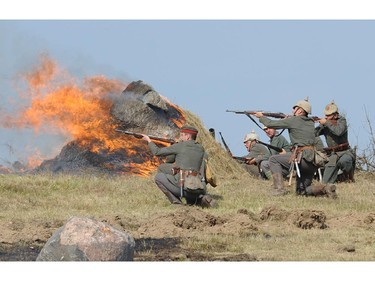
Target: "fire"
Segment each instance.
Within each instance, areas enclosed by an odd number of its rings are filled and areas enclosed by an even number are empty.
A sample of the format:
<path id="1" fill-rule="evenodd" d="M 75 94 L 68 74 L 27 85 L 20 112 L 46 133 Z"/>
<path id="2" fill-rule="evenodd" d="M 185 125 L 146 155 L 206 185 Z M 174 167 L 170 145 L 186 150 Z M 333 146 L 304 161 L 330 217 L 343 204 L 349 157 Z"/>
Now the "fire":
<path id="1" fill-rule="evenodd" d="M 156 163 L 151 162 L 148 162 L 144 163 L 140 163 L 142 164 L 136 163 L 130 163 L 124 164 L 125 170 L 128 170 L 133 171 L 131 172 L 140 176 L 146 177 L 150 175 L 155 169 L 158 166 L 154 164 Z"/>
<path id="2" fill-rule="evenodd" d="M 166 97 L 162 96 L 160 97 L 166 101 L 170 106 L 174 108 L 179 112 L 180 116 L 179 118 L 172 118 L 171 122 L 172 121 L 178 128 L 182 127 L 185 122 L 186 118 L 184 112 L 181 108 L 169 101 Z"/>
<path id="3" fill-rule="evenodd" d="M 34 147 L 34 152 L 28 157 L 26 165 L 28 167 L 35 167 L 41 164 L 44 159 L 43 158 L 42 154 L 39 149 L 35 148 Z"/>
<path id="4" fill-rule="evenodd" d="M 95 153 L 125 151 L 127 157 L 138 154 L 140 149 L 149 150 L 142 140 L 138 140 L 130 136 L 120 134 L 115 131 L 118 124 L 113 118 L 110 111 L 113 104 L 113 97 L 122 93 L 127 84 L 117 80 L 113 80 L 100 76 L 88 78 L 80 85 L 58 68 L 57 64 L 47 57 L 43 55 L 40 66 L 24 75 L 27 85 L 27 90 L 22 93 L 22 97 L 29 99 L 29 106 L 21 111 L 16 116 L 6 117 L 6 127 L 31 128 L 36 132 L 45 132 L 65 135 L 71 140 L 75 140 L 79 145 L 86 148 Z M 146 159 L 144 163 L 129 163 L 124 166 L 125 170 L 129 169 L 139 175 L 146 176 L 155 170 L 159 161 L 155 159 Z M 182 109 L 168 101 L 181 115 L 182 119 L 178 118 L 171 120 L 180 128 L 185 120 Z M 38 159 L 35 163 L 30 160 L 29 164 L 34 165 L 40 164 L 42 158 L 38 155 L 33 159 Z M 5 126 L 4 120 L 1 125 Z"/>

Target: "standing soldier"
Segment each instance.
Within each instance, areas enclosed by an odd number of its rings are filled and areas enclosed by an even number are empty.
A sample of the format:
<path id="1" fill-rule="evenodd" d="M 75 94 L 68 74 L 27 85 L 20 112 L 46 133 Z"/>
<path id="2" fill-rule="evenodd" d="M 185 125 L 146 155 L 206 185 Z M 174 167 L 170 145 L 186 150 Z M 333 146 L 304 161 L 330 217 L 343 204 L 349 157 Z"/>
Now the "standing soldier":
<path id="1" fill-rule="evenodd" d="M 146 140 L 151 151 L 156 156 L 163 156 L 167 157 L 169 163 L 159 168 L 155 178 L 155 182 L 158 187 L 166 196 L 172 204 L 182 204 L 182 197 L 186 199 L 187 204 L 191 205 L 196 204 L 205 207 L 210 207 L 215 205 L 215 201 L 208 195 L 206 195 L 206 185 L 202 181 L 204 178 L 204 159 L 207 155 L 202 145 L 196 142 L 198 131 L 195 127 L 189 126 L 183 126 L 180 130 L 180 137 L 178 142 L 168 147 L 161 148 L 151 141 L 149 136 L 142 134 L 144 140 Z M 171 170 L 167 169 L 171 166 Z"/>
<path id="2" fill-rule="evenodd" d="M 316 136 L 324 136 L 328 147 L 324 149 L 328 154 L 329 158 L 329 162 L 324 166 L 323 181 L 324 184 L 332 184 L 337 181 L 338 173 L 340 169 L 344 174 L 348 175 L 349 180 L 354 181 L 355 159 L 355 155 L 350 148 L 348 140 L 348 128 L 346 118 L 340 115 L 337 105 L 333 101 L 324 108 L 325 118 L 319 119 L 319 126 L 315 128 L 315 132 Z"/>
<path id="3" fill-rule="evenodd" d="M 267 152 L 264 157 L 264 159 L 261 163 L 260 167 L 262 173 L 267 179 L 272 180 L 272 174 L 270 170 L 269 162 L 269 158 L 273 155 L 281 154 L 285 154 L 286 152 L 290 152 L 290 145 L 283 135 L 279 134 L 275 134 L 278 132 L 273 128 L 271 128 L 264 126 L 263 129 L 269 138 L 270 140 L 270 144 L 273 146 L 278 147 L 282 149 L 282 152 L 278 152 L 272 148 L 268 148 Z"/>
<path id="4" fill-rule="evenodd" d="M 246 134 L 244 140 L 244 144 L 246 148 L 249 153 L 245 156 L 241 157 L 246 159 L 245 163 L 242 164 L 242 166 L 246 171 L 252 175 L 257 177 L 261 177 L 260 170 L 260 165 L 263 160 L 264 160 L 264 156 L 267 152 L 267 148 L 263 145 L 256 142 L 260 139 L 253 129 L 250 134 Z"/>
<path id="5" fill-rule="evenodd" d="M 311 113 L 311 106 L 307 99 L 297 102 L 293 107 L 293 116 L 288 117 L 280 120 L 272 120 L 266 117 L 264 117 L 262 112 L 257 112 L 254 114 L 259 120 L 263 124 L 268 127 L 278 129 L 288 129 L 290 139 L 292 146 L 292 152 L 271 156 L 269 160 L 275 189 L 272 195 L 277 196 L 281 196 L 287 193 L 283 183 L 283 173 L 289 173 L 291 165 L 295 165 L 297 177 L 296 182 L 296 194 L 309 196 L 314 195 L 310 188 L 314 174 L 317 170 L 317 167 L 313 164 L 314 154 L 314 145 L 315 141 L 314 126 L 314 121 L 307 116 Z M 334 190 L 321 188 L 323 193 L 331 193 L 335 192 Z"/>

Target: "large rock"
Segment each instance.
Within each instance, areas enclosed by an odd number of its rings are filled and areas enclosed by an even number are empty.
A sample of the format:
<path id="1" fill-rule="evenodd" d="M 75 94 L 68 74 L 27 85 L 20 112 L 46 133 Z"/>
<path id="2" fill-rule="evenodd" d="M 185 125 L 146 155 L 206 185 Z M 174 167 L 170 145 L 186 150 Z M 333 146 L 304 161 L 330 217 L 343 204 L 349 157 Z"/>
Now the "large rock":
<path id="1" fill-rule="evenodd" d="M 133 237 L 128 234 L 113 227 L 105 223 L 100 222 L 94 219 L 85 217 L 71 217 L 65 225 L 58 229 L 48 241 L 41 251 L 37 258 L 37 261 L 133 261 L 135 243 Z"/>

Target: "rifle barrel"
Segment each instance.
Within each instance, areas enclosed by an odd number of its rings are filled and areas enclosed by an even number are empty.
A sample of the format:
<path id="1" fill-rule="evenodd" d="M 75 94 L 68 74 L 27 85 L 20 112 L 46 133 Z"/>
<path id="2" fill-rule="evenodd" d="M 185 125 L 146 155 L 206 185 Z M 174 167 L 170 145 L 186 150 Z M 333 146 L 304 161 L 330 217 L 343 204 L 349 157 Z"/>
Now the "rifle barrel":
<path id="1" fill-rule="evenodd" d="M 225 148 L 231 157 L 233 157 L 233 155 L 229 147 L 226 142 L 225 143 L 224 137 L 223 137 L 221 132 L 219 132 L 222 142 Z"/>
<path id="2" fill-rule="evenodd" d="M 268 112 L 260 110 L 256 111 L 255 110 L 251 111 L 250 110 L 246 111 L 240 111 L 230 110 L 226 110 L 226 112 L 232 112 L 238 114 L 243 114 L 248 115 L 255 114 L 257 112 L 262 112 L 264 116 L 268 117 L 279 118 L 281 119 L 286 117 L 289 116 L 285 114 L 280 112 Z"/>
<path id="3" fill-rule="evenodd" d="M 163 138 L 151 135 L 148 135 L 149 138 L 153 140 L 161 141 L 162 142 L 166 142 L 172 144 L 176 142 L 175 140 L 166 138 Z M 114 130 L 116 131 L 124 134 L 131 135 L 137 138 L 142 138 L 142 134 L 129 131 L 125 130 L 117 129 Z"/>

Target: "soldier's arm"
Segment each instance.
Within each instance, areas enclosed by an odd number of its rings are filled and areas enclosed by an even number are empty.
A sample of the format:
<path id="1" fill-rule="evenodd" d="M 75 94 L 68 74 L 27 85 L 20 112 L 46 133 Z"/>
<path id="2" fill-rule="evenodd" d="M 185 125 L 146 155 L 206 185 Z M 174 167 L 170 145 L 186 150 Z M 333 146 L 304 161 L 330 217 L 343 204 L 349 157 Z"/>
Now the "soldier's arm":
<path id="1" fill-rule="evenodd" d="M 347 131 L 347 123 L 345 118 L 341 118 L 337 120 L 327 120 L 326 124 L 325 122 L 325 127 L 333 134 L 337 136 L 340 136 L 346 133 Z"/>

